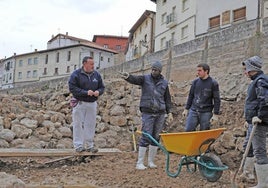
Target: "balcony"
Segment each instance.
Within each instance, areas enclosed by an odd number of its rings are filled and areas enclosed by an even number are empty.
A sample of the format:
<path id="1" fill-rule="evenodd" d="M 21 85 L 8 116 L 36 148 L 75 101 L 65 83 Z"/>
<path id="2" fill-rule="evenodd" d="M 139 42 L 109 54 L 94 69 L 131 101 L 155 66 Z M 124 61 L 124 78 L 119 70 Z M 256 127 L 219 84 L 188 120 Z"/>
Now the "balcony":
<path id="1" fill-rule="evenodd" d="M 167 14 L 166 21 L 166 27 L 170 28 L 176 25 L 175 15 L 176 14 L 172 13 L 168 15 Z"/>

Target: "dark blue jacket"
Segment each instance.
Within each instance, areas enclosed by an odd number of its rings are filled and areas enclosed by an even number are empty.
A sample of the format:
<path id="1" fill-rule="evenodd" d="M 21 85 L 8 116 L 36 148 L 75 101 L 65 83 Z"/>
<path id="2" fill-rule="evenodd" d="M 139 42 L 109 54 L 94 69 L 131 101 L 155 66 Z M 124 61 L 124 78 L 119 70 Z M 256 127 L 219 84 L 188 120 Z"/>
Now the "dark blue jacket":
<path id="1" fill-rule="evenodd" d="M 74 97 L 80 101 L 91 102 L 93 102 L 97 100 L 98 98 L 94 96 L 88 96 L 88 90 L 92 90 L 93 92 L 97 90 L 99 91 L 99 95 L 102 95 L 104 91 L 104 86 L 103 81 L 101 76 L 98 72 L 94 70 L 93 72 L 89 74 L 84 71 L 83 68 L 78 68 L 80 69 L 75 70 L 71 75 L 68 83 L 70 92 L 72 93 Z"/>
<path id="2" fill-rule="evenodd" d="M 252 77 L 251 79 L 253 80 L 249 86 L 247 92 L 247 97 L 245 103 L 245 116 L 246 120 L 248 123 L 252 123 L 252 118 L 255 116 L 259 117 L 263 122 L 268 123 L 268 98 L 267 100 L 268 93 L 267 95 L 268 89 L 268 76 L 260 72 Z"/>
<path id="3" fill-rule="evenodd" d="M 219 114 L 220 112 L 220 104 L 221 102 L 220 97 L 219 86 L 216 80 L 215 80 L 209 76 L 208 78 L 203 80 L 204 79 L 199 78 L 195 79 L 192 83 L 187 101 L 186 108 L 186 109 L 190 109 L 190 108 L 195 111 L 202 112 L 210 112 L 214 111 L 214 114 Z"/>
<path id="4" fill-rule="evenodd" d="M 170 94 L 167 79 L 166 81 L 162 75 L 161 75 L 157 78 L 153 78 L 150 73 L 149 75 L 144 75 L 138 76 L 130 75 L 126 80 L 130 83 L 137 85 L 141 85 L 142 89 L 142 93 L 140 101 L 140 108 L 141 112 L 148 113 L 158 113 L 162 114 L 171 112 L 171 98 Z"/>

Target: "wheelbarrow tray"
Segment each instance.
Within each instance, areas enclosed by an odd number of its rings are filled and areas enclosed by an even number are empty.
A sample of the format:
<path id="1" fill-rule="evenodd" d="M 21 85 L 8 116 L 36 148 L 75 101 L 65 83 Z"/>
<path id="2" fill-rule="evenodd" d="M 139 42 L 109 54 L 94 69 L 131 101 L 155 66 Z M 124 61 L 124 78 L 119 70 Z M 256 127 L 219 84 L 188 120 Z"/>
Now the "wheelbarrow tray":
<path id="1" fill-rule="evenodd" d="M 167 151 L 174 153 L 181 154 L 179 155 L 194 156 L 201 155 L 201 154 L 206 152 L 210 145 L 212 141 L 213 142 L 220 136 L 222 132 L 226 130 L 226 128 L 218 128 L 220 129 L 216 129 L 201 131 L 186 132 L 172 133 L 164 133 L 160 134 L 163 144 Z"/>

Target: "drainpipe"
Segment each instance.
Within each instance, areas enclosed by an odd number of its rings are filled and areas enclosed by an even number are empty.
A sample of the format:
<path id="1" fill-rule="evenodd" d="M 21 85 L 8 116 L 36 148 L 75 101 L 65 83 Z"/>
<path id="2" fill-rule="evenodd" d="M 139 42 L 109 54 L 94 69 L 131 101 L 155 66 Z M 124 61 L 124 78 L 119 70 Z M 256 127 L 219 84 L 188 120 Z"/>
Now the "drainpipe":
<path id="1" fill-rule="evenodd" d="M 261 2 L 260 1 L 262 0 L 258 0 L 257 15 L 257 31 L 255 31 L 259 33 L 260 31 L 261 24 L 260 24 L 262 16 L 261 15 Z"/>

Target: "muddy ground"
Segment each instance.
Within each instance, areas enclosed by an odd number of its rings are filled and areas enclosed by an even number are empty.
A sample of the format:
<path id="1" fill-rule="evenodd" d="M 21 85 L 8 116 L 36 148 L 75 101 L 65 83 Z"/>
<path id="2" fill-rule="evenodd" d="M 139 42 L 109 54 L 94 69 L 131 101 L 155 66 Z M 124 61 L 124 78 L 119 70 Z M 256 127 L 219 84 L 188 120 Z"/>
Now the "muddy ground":
<path id="1" fill-rule="evenodd" d="M 133 152 L 125 152 L 101 156 L 78 157 L 59 161 L 47 164 L 43 163 L 53 160 L 52 158 L 10 158 L 1 160 L 1 171 L 15 175 L 25 182 L 27 186 L 25 187 L 91 187 L 116 188 L 120 187 L 129 188 L 131 187 L 136 188 L 146 187 L 159 188 L 174 188 L 181 187 L 194 188 L 205 187 L 209 188 L 216 187 L 231 188 L 231 184 L 230 180 L 235 169 L 224 170 L 221 178 L 216 182 L 209 182 L 202 176 L 198 170 L 193 173 L 188 172 L 184 165 L 178 177 L 174 178 L 168 176 L 165 171 L 166 166 L 165 161 L 166 156 L 160 149 L 156 158 L 157 169 L 147 169 L 143 171 L 136 170 L 135 167 L 137 153 Z M 170 155 L 170 172 L 177 172 L 177 167 L 179 163 L 181 156 L 174 154 Z M 248 187 L 254 184 L 238 183 L 239 187 Z"/>

